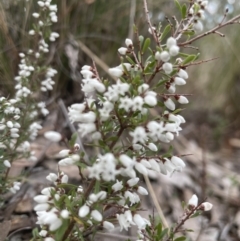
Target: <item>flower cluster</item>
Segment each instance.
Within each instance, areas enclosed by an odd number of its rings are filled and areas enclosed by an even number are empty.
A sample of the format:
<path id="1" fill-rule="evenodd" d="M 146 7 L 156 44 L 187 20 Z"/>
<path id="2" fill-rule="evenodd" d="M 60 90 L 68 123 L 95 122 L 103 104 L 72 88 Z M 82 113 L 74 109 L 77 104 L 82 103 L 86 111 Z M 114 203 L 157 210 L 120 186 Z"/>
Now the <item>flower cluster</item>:
<path id="1" fill-rule="evenodd" d="M 64 184 L 68 182 L 68 176 L 62 172 L 57 175 L 53 173 L 50 173 L 46 178 L 50 181 L 56 186 L 54 187 L 48 187 L 44 188 L 41 192 L 41 195 L 35 196 L 34 199 L 38 204 L 39 205 L 36 205 L 34 209 L 38 215 L 38 219 L 37 224 L 39 224 L 40 225 L 42 229 L 39 234 L 42 237 L 47 237 L 49 231 L 53 231 L 57 229 L 61 226 L 63 222 L 62 220 L 64 219 L 68 219 L 70 214 L 68 210 L 64 210 L 57 208 L 57 204 L 60 198 L 63 194 L 63 189 L 57 187 L 56 185 Z"/>
<path id="2" fill-rule="evenodd" d="M 5 168 L 0 170 L 0 174 L 5 173 L 1 190 L 4 192 L 8 190 L 15 192 L 19 189 L 19 185 L 14 183 L 8 182 L 8 173 L 12 162 L 17 159 L 26 158 L 32 161 L 36 161 L 36 158 L 30 147 L 29 140 L 34 140 L 42 127 L 39 122 L 36 122 L 36 118 L 40 112 L 44 117 L 49 113 L 44 102 L 39 100 L 36 96 L 33 98 L 33 94 L 40 89 L 44 92 L 53 89 L 54 82 L 52 78 L 56 75 L 57 71 L 50 67 L 43 66 L 39 67 L 41 59 L 44 55 L 49 52 L 49 41 L 54 41 L 60 36 L 56 33 L 50 31 L 51 22 L 56 22 L 57 18 L 56 14 L 57 10 L 57 5 L 51 4 L 51 0 L 47 0 L 45 1 L 37 1 L 40 8 L 39 13 L 33 13 L 33 17 L 38 21 L 29 32 L 31 39 L 31 35 L 37 35 L 39 38 L 38 44 L 34 44 L 34 49 L 27 50 L 19 54 L 20 60 L 18 67 L 18 73 L 15 78 L 15 95 L 13 99 L 0 98 L 0 130 L 1 136 L 0 141 L 0 145 L 4 152 L 1 152 L 0 160 L 0 164 L 3 163 Z M 46 76 L 44 80 L 41 79 L 44 74 Z M 46 14 L 49 16 L 46 19 Z"/>
<path id="3" fill-rule="evenodd" d="M 85 159 L 85 153 L 78 144 L 73 145 L 71 139 L 69 148 L 60 152 L 61 159 L 58 164 L 59 174 L 51 174 L 46 178 L 54 183 L 54 187 L 43 189 L 42 194 L 36 197 L 35 201 L 39 203 L 35 208 L 38 215 L 38 222 L 41 226 L 40 236 L 53 239 L 56 230 L 60 230 L 64 223 L 72 224 L 64 234 L 63 238 L 78 237 L 84 237 L 103 228 L 110 230 L 114 229 L 117 221 L 121 231 L 127 230 L 133 225 L 137 226 L 139 240 L 148 240 L 146 234 L 152 227 L 154 222 L 144 218 L 138 213 L 141 203 L 141 196 L 148 195 L 148 190 L 142 185 L 142 175 L 146 178 L 153 171 L 169 176 L 184 169 L 185 163 L 182 159 L 181 155 L 177 156 L 170 148 L 167 152 L 161 147 L 172 142 L 182 129 L 182 125 L 186 122 L 183 116 L 179 114 L 178 105 L 188 103 L 187 95 L 177 94 L 177 88 L 186 84 L 189 78 L 187 68 L 197 59 L 197 55 L 189 55 L 182 53 L 184 45 L 181 41 L 183 34 L 201 31 L 207 1 L 190 1 L 188 8 L 182 7 L 183 20 L 177 24 L 169 37 L 164 36 L 160 27 L 153 27 L 149 22 L 149 30 L 150 36 L 155 42 L 155 47 L 151 47 L 151 39 L 137 35 L 136 45 L 129 37 L 125 41 L 125 46 L 118 48 L 121 64 L 107 70 L 114 82 L 101 78 L 95 65 L 84 65 L 80 72 L 83 78 L 81 85 L 84 96 L 84 102 L 72 104 L 68 109 L 68 114 L 70 121 L 78 126 L 78 131 L 81 137 L 86 137 L 92 146 L 96 147 L 99 153 L 92 152 L 89 158 Z M 189 201 L 183 222 L 170 231 L 172 239 L 180 226 L 197 211 L 207 211 L 212 208 L 212 204 L 205 202 L 198 204 L 198 197 L 194 195 Z M 61 166 L 77 165 L 82 179 L 88 185 L 82 186 L 67 185 L 66 177 L 61 171 Z M 52 78 L 56 74 L 54 70 L 48 69 L 45 80 L 42 84 L 42 91 L 52 90 Z M 45 134 L 46 138 L 56 141 L 61 140 L 61 135 L 52 132 Z M 44 10 L 48 9 L 48 1 L 38 3 Z M 50 41 L 54 41 L 58 36 L 54 33 L 50 33 Z M 46 113 L 44 104 L 39 104 L 42 114 Z M 46 44 L 42 41 L 42 49 L 47 48 Z M 64 189 L 65 185 L 69 188 L 69 192 Z M 169 25 L 169 30 L 173 27 Z M 36 18 L 40 17 L 36 14 Z"/>

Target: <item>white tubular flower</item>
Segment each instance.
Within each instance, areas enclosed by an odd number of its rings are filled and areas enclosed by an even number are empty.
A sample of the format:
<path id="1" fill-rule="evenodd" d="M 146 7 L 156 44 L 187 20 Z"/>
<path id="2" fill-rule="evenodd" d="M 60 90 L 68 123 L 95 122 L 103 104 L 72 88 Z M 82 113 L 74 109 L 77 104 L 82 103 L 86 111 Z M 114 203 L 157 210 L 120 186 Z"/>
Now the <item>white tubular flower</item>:
<path id="1" fill-rule="evenodd" d="M 175 38 L 171 37 L 170 36 L 167 40 L 166 44 L 168 49 L 169 49 L 173 46 L 176 46 L 177 44 L 177 40 Z"/>
<path id="2" fill-rule="evenodd" d="M 189 78 L 187 77 L 189 77 L 187 72 L 185 70 L 181 69 L 180 68 L 177 74 L 180 78 L 187 79 Z"/>
<path id="3" fill-rule="evenodd" d="M 169 61 L 170 57 L 169 52 L 165 51 L 163 51 L 162 53 L 161 51 L 160 58 L 163 62 L 165 62 Z M 170 54 L 173 56 L 171 53 Z"/>
<path id="4" fill-rule="evenodd" d="M 96 194 L 97 200 L 102 200 L 106 199 L 107 195 L 107 192 L 105 191 L 100 191 L 100 192 Z"/>
<path id="5" fill-rule="evenodd" d="M 70 151 L 69 149 L 63 149 L 65 150 L 61 150 L 59 153 L 59 154 L 61 157 L 65 157 L 69 155 Z"/>
<path id="6" fill-rule="evenodd" d="M 157 171 L 159 174 L 160 172 L 160 168 L 158 162 L 154 159 L 150 159 L 149 162 L 151 166 L 152 170 Z"/>
<path id="7" fill-rule="evenodd" d="M 130 225 L 135 225 L 135 222 L 134 224 L 132 214 L 130 210 L 126 210 L 124 214 L 117 214 L 117 218 L 120 226 L 120 233 L 124 228 L 127 232 L 128 230 L 128 228 L 132 226 Z"/>
<path id="8" fill-rule="evenodd" d="M 132 206 L 133 205 L 136 203 L 139 203 L 140 201 L 140 200 L 139 196 L 135 193 L 129 192 L 131 191 L 126 191 L 124 194 L 125 199 L 129 199 L 129 200 Z"/>
<path id="9" fill-rule="evenodd" d="M 46 4 L 42 1 L 39 1 L 37 2 L 40 7 L 44 7 L 45 5 Z"/>
<path id="10" fill-rule="evenodd" d="M 119 182 L 117 179 L 117 182 L 112 186 L 112 190 L 115 192 L 120 191 L 123 187 L 122 181 Z"/>
<path id="11" fill-rule="evenodd" d="M 102 220 L 102 214 L 97 210 L 93 210 L 91 213 L 91 217 L 96 221 L 101 222 Z"/>
<path id="12" fill-rule="evenodd" d="M 54 241 L 56 240 L 51 237 L 47 237 L 43 240 L 46 241 Z"/>
<path id="13" fill-rule="evenodd" d="M 169 159 L 165 158 L 164 157 L 165 160 L 164 165 L 166 169 L 170 174 L 174 172 L 175 171 L 175 167 L 171 162 Z"/>
<path id="14" fill-rule="evenodd" d="M 122 76 L 123 74 L 123 70 L 117 67 L 113 68 L 109 68 L 108 72 L 110 72 L 108 73 L 114 77 L 117 77 L 118 78 Z"/>
<path id="15" fill-rule="evenodd" d="M 129 48 L 133 46 L 133 44 L 132 40 L 127 38 L 125 41 L 126 46 Z"/>
<path id="16" fill-rule="evenodd" d="M 6 125 L 7 125 L 8 128 L 13 128 L 14 125 L 13 125 L 12 121 L 7 121 Z"/>
<path id="17" fill-rule="evenodd" d="M 79 129 L 78 130 L 82 137 L 83 137 L 88 134 L 95 132 L 97 129 L 96 130 L 96 125 L 93 123 L 82 123 L 78 125 L 79 127 Z"/>
<path id="18" fill-rule="evenodd" d="M 156 29 L 156 27 L 152 27 L 151 29 L 149 26 L 148 31 L 150 34 L 153 34 L 152 30 L 155 31 Z"/>
<path id="19" fill-rule="evenodd" d="M 149 89 L 149 85 L 145 83 L 141 85 L 138 87 L 138 93 L 141 94 L 148 90 Z"/>
<path id="20" fill-rule="evenodd" d="M 39 18 L 40 14 L 39 16 L 39 13 L 36 13 L 36 12 L 31 15 L 35 18 Z"/>
<path id="21" fill-rule="evenodd" d="M 188 99 L 184 96 L 180 96 L 176 98 L 179 103 L 182 104 L 188 104 L 189 103 Z"/>
<path id="22" fill-rule="evenodd" d="M 120 102 L 119 107 L 121 109 L 123 109 L 127 112 L 129 112 L 133 104 L 133 100 L 130 98 L 126 96 L 127 97 L 124 97 L 120 98 Z"/>
<path id="23" fill-rule="evenodd" d="M 188 206 L 191 208 L 195 208 L 198 204 L 198 198 L 195 193 L 190 199 L 188 202 Z"/>
<path id="24" fill-rule="evenodd" d="M 34 208 L 35 211 L 45 211 L 49 209 L 50 205 L 47 203 L 43 203 L 36 205 Z"/>
<path id="25" fill-rule="evenodd" d="M 86 204 L 80 208 L 78 214 L 79 216 L 83 218 L 84 217 L 85 217 L 89 214 L 90 210 L 89 206 L 87 206 Z"/>
<path id="26" fill-rule="evenodd" d="M 145 221 L 147 220 L 143 218 L 138 214 L 135 214 L 133 218 L 133 220 L 138 227 L 139 230 L 145 229 L 147 224 L 149 224 Z"/>
<path id="27" fill-rule="evenodd" d="M 62 166 L 66 166 L 73 165 L 74 164 L 74 160 L 70 157 L 67 157 L 63 159 L 58 162 L 58 165 Z"/>
<path id="28" fill-rule="evenodd" d="M 55 131 L 48 131 L 44 133 L 44 137 L 49 140 L 53 142 L 59 142 L 62 138 L 61 134 Z"/>
<path id="29" fill-rule="evenodd" d="M 144 101 L 147 105 L 152 106 L 152 107 L 157 105 L 157 98 L 155 96 L 148 94 L 144 97 Z"/>
<path id="30" fill-rule="evenodd" d="M 137 192 L 141 195 L 148 195 L 148 191 L 144 188 L 140 186 L 139 186 L 137 190 Z"/>
<path id="31" fill-rule="evenodd" d="M 122 47 L 118 49 L 118 52 L 122 55 L 126 55 L 126 54 L 128 50 L 127 48 L 123 47 Z"/>
<path id="32" fill-rule="evenodd" d="M 52 182 L 55 182 L 58 178 L 56 174 L 55 173 L 51 173 L 45 178 L 48 180 Z"/>
<path id="33" fill-rule="evenodd" d="M 108 230 L 110 231 L 114 229 L 115 227 L 111 222 L 105 221 L 103 223 L 103 227 Z"/>
<path id="34" fill-rule="evenodd" d="M 39 233 L 40 236 L 42 237 L 46 237 L 47 233 L 48 233 L 47 230 L 41 230 Z M 45 238 L 45 240 L 46 240 L 46 239 Z"/>
<path id="35" fill-rule="evenodd" d="M 171 161 L 175 166 L 180 168 L 181 169 L 185 167 L 186 166 L 182 159 L 176 156 L 172 156 Z"/>
<path id="36" fill-rule="evenodd" d="M 141 111 L 142 110 L 142 106 L 144 103 L 143 98 L 141 96 L 137 96 L 133 99 L 132 104 L 132 110 L 134 111 L 138 110 Z"/>
<path id="37" fill-rule="evenodd" d="M 156 152 L 158 150 L 157 146 L 153 143 L 150 143 L 147 145 L 150 150 Z"/>
<path id="38" fill-rule="evenodd" d="M 183 78 L 179 77 L 175 77 L 174 79 L 174 83 L 177 85 L 185 85 L 186 83 L 186 82 Z"/>
<path id="39" fill-rule="evenodd" d="M 173 111 L 174 109 L 175 111 L 175 104 L 172 100 L 171 98 L 166 98 L 168 99 L 164 101 L 164 105 L 169 109 Z"/>
<path id="40" fill-rule="evenodd" d="M 172 72 L 173 68 L 171 63 L 165 62 L 167 63 L 164 63 L 162 67 L 166 74 L 170 74 Z"/>
<path id="41" fill-rule="evenodd" d="M 129 179 L 127 182 L 127 184 L 131 187 L 135 186 L 139 181 L 139 178 L 137 177 L 136 177 Z"/>
<path id="42" fill-rule="evenodd" d="M 171 56 L 174 56 L 178 55 L 180 48 L 177 46 L 172 46 L 171 48 L 170 46 L 169 52 Z"/>
<path id="43" fill-rule="evenodd" d="M 194 31 L 198 32 L 197 33 L 202 31 L 203 29 L 203 25 L 201 21 L 197 20 L 195 20 L 193 26 Z"/>
<path id="44" fill-rule="evenodd" d="M 119 158 L 120 162 L 126 167 L 131 167 L 135 164 L 134 163 L 133 159 L 132 159 L 128 156 L 124 154 L 121 154 Z"/>
<path id="45" fill-rule="evenodd" d="M 49 228 L 50 231 L 54 231 L 61 227 L 62 223 L 62 220 L 57 217 L 54 221 L 50 223 Z"/>
<path id="46" fill-rule="evenodd" d="M 210 211 L 212 209 L 213 205 L 212 204 L 208 202 L 205 202 L 201 204 L 200 209 L 202 209 L 204 211 Z"/>
<path id="47" fill-rule="evenodd" d="M 44 195 L 38 195 L 34 197 L 34 200 L 39 203 L 44 203 L 48 202 L 49 198 L 48 196 Z"/>
<path id="48" fill-rule="evenodd" d="M 152 168 L 151 167 L 150 163 L 145 159 L 143 159 L 139 162 L 146 167 L 148 169 Z"/>
<path id="49" fill-rule="evenodd" d="M 155 54 L 155 59 L 159 61 L 161 60 L 161 56 L 159 51 L 158 50 Z"/>
<path id="50" fill-rule="evenodd" d="M 175 83 L 171 83 L 170 86 L 167 87 L 167 91 L 172 94 L 176 92 L 176 88 Z"/>
<path id="51" fill-rule="evenodd" d="M 148 171 L 146 167 L 141 163 L 137 162 L 135 165 L 135 169 L 140 173 L 144 175 L 148 175 Z"/>
<path id="52" fill-rule="evenodd" d="M 61 179 L 61 183 L 68 183 L 68 176 L 65 174 L 64 174 Z"/>
<path id="53" fill-rule="evenodd" d="M 134 144 L 139 142 L 143 144 L 145 144 L 145 143 L 147 140 L 147 134 L 145 130 L 146 129 L 141 126 L 137 127 L 136 127 L 134 131 L 129 133 L 131 135 L 133 139 L 132 141 Z"/>
<path id="54" fill-rule="evenodd" d="M 43 189 L 42 189 L 41 193 L 46 196 L 49 196 L 50 198 L 51 194 L 51 192 L 55 189 L 52 187 L 47 187 Z"/>
<path id="55" fill-rule="evenodd" d="M 67 219 L 69 218 L 69 211 L 65 209 L 66 210 L 62 210 L 60 214 L 62 218 Z"/>
<path id="56" fill-rule="evenodd" d="M 6 159 L 3 163 L 5 167 L 6 166 L 8 168 L 12 167 L 11 166 L 11 163 L 7 160 Z"/>

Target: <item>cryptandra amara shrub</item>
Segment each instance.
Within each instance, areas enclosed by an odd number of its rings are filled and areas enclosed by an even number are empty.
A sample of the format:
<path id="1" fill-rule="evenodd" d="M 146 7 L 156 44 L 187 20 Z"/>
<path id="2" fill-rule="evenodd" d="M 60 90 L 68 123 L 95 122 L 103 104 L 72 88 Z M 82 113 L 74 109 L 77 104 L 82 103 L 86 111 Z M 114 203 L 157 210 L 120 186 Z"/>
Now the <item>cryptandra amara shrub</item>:
<path id="1" fill-rule="evenodd" d="M 97 232 L 104 229 L 113 231 L 116 227 L 120 227 L 120 231 L 127 230 L 133 225 L 138 228 L 137 235 L 139 240 L 185 240 L 184 236 L 176 239 L 176 235 L 186 220 L 212 208 L 212 204 L 207 202 L 199 202 L 195 193 L 185 206 L 183 215 L 178 223 L 172 227 L 168 226 L 163 216 L 158 223 L 152 216 L 146 219 L 139 215 L 138 211 L 141 207 L 141 196 L 148 195 L 148 190 L 141 186 L 141 177 L 147 178 L 151 170 L 169 176 L 184 169 L 185 164 L 181 156 L 174 155 L 170 143 L 182 129 L 181 125 L 186 121 L 180 114 L 181 110 L 176 108 L 177 103 L 184 105 L 188 103 L 187 94 L 176 94 L 176 88 L 187 83 L 189 77 L 187 71 L 188 67 L 201 64 L 208 61 L 198 61 L 199 54 L 191 55 L 183 52 L 188 47 L 194 48 L 191 44 L 195 41 L 213 33 L 223 35 L 217 31 L 222 27 L 238 22 L 240 15 L 228 21 L 224 18 L 222 22 L 210 31 L 202 33 L 203 29 L 204 16 L 208 1 L 190 0 L 187 5 L 174 1 L 181 14 L 181 21 L 174 18 L 175 24 L 170 23 L 165 27 L 159 25 L 154 27 L 150 21 L 146 0 L 143 3 L 149 30 L 148 36 L 141 36 L 135 26 L 136 40 L 126 39 L 125 46 L 118 48 L 118 54 L 121 60 L 119 65 L 108 70 L 114 81 L 104 79 L 99 76 L 95 63 L 91 66 L 84 65 L 81 71 L 82 77 L 82 90 L 85 95 L 84 102 L 71 105 L 68 112 L 70 121 L 78 124 L 78 130 L 81 137 L 87 136 L 90 140 L 90 145 L 98 150 L 98 154 L 88 156 L 76 142 L 77 137 L 75 133 L 69 143 L 69 148 L 60 152 L 62 158 L 59 162 L 58 174 L 51 173 L 46 177 L 53 185 L 45 188 L 33 199 L 38 203 L 35 208 L 41 230 L 34 234 L 34 240 L 85 240 L 90 236 L 94 237 Z M 34 102 L 21 109 L 17 107 L 23 103 L 28 103 L 28 96 L 39 88 L 43 91 L 51 90 L 54 83 L 52 77 L 58 72 L 50 68 L 40 67 L 38 60 L 40 56 L 49 51 L 47 41 L 55 41 L 59 34 L 50 31 L 45 37 L 42 29 L 50 26 L 52 22 L 57 22 L 57 6 L 51 4 L 51 0 L 37 1 L 40 9 L 39 13 L 33 13 L 33 17 L 37 19 L 36 28 L 29 31 L 29 35 L 38 35 L 39 39 L 38 50 L 31 50 L 25 54 L 19 55 L 22 59 L 19 68 L 19 74 L 16 78 L 16 98 L 9 100 L 1 97 L 1 130 L 4 136 L 1 144 L 5 151 L 1 155 L 1 162 L 5 165 L 3 182 L 5 188 L 15 192 L 19 187 L 20 183 L 16 182 L 10 185 L 7 179 L 7 174 L 12 162 L 16 157 L 11 157 L 6 154 L 14 150 L 18 156 L 30 151 L 28 137 L 34 138 L 41 126 L 33 120 L 37 117 L 36 106 L 45 116 L 48 112 L 44 103 Z M 83 182 L 83 186 L 76 186 L 68 183 L 68 176 L 61 171 L 61 166 L 77 165 Z M 51 141 L 58 141 L 62 138 L 57 132 L 49 132 L 44 136 Z M 40 87 L 31 86 L 31 78 L 39 79 Z M 165 154 L 160 143 L 169 143 L 169 150 Z M 24 123 L 27 111 L 28 124 L 22 128 L 20 121 Z M 38 76 L 43 76 L 44 72 L 46 77 L 42 82 Z M 24 134 L 19 130 L 30 130 Z"/>

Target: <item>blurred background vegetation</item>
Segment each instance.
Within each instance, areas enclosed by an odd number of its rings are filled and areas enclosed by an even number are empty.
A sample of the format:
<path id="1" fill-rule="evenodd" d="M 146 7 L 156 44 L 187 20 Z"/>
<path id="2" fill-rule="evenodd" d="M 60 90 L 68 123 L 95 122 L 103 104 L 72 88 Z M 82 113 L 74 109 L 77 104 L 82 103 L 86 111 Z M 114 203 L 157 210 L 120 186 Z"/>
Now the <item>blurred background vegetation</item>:
<path id="1" fill-rule="evenodd" d="M 58 23 L 54 25 L 54 30 L 60 33 L 60 37 L 57 42 L 52 44 L 49 58 L 46 62 L 56 68 L 59 72 L 54 91 L 51 95 L 55 98 L 63 98 L 68 105 L 75 101 L 81 100 L 80 89 L 81 78 L 79 71 L 82 65 L 92 63 L 91 58 L 93 54 L 99 58 L 97 63 L 101 76 L 107 77 L 106 70 L 107 66 L 114 66 L 119 64 L 117 49 L 123 45 L 126 37 L 134 39 L 133 24 L 137 26 L 141 35 L 148 35 L 142 0 L 53 0 L 58 6 Z M 187 86 L 177 92 L 193 94 L 190 105 L 185 112 L 189 119 L 201 122 L 213 122 L 213 127 L 221 132 L 228 128 L 233 130 L 234 135 L 240 137 L 240 131 L 236 132 L 240 126 L 240 31 L 240 25 L 227 27 L 221 31 L 227 36 L 223 39 L 217 35 L 207 37 L 203 40 L 198 41 L 194 44 L 201 50 L 201 60 L 219 57 L 219 59 L 202 65 L 189 68 L 190 78 Z M 32 18 L 31 13 L 37 10 L 37 0 L 0 0 L 0 95 L 12 96 L 14 92 L 14 77 L 17 73 L 19 59 L 18 53 L 26 51 L 34 45 L 34 38 L 29 36 L 28 32 L 36 19 Z M 209 29 L 223 18 L 225 7 L 229 8 L 227 20 L 240 12 L 240 2 L 231 0 L 211 0 L 207 17 L 204 22 L 205 30 Z M 166 25 L 166 15 L 170 20 L 173 15 L 179 16 L 173 0 L 148 0 L 149 8 L 152 21 L 155 25 L 162 21 L 162 25 Z M 183 0 L 179 2 L 188 2 Z"/>

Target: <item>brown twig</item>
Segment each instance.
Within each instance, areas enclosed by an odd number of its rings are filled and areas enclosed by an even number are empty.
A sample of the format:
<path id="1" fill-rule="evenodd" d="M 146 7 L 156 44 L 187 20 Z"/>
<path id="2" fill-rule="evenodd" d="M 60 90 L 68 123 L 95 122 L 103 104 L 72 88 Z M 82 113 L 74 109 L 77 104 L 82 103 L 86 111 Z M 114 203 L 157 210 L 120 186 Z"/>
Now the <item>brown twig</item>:
<path id="1" fill-rule="evenodd" d="M 152 25 L 150 20 L 148 7 L 147 4 L 147 0 L 143 0 L 144 6 L 145 15 L 146 15 L 147 22 L 151 30 L 152 36 L 153 34 L 154 39 L 156 42 L 159 47 L 160 45 L 160 43 L 155 31 L 154 30 L 153 26 Z"/>
<path id="2" fill-rule="evenodd" d="M 190 44 L 191 44 L 195 41 L 201 38 L 216 32 L 217 30 L 222 28 L 226 26 L 231 24 L 235 24 L 235 20 L 236 22 L 239 18 L 240 20 L 240 15 L 238 15 L 228 21 L 224 23 L 221 23 L 212 29 L 193 38 L 189 40 L 182 43 L 179 43 L 178 46 L 184 46 Z"/>
<path id="3" fill-rule="evenodd" d="M 218 57 L 216 57 L 211 59 L 199 61 L 197 62 L 191 63 L 184 65 L 179 66 L 182 68 L 183 68 L 195 65 L 197 65 L 209 62 L 220 58 Z"/>

